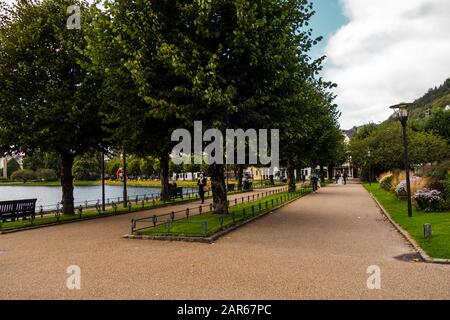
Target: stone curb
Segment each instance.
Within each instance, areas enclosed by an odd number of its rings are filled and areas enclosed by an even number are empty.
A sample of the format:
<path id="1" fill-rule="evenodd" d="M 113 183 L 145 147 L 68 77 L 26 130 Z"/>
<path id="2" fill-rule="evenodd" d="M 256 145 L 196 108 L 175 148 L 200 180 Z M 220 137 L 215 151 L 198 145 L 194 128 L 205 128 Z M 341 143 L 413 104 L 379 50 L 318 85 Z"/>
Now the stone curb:
<path id="1" fill-rule="evenodd" d="M 272 213 L 273 213 L 281 208 L 309 195 L 314 193 L 313 191 L 302 196 L 288 201 L 284 203 L 272 208 L 268 211 L 236 224 L 224 230 L 218 232 L 209 237 L 194 237 L 172 236 L 154 236 L 138 235 L 134 235 L 127 234 L 121 237 L 125 239 L 138 240 L 148 240 L 171 241 L 179 241 L 192 242 L 205 243 L 212 244 L 221 237 L 245 225 L 263 217 Z"/>
<path id="2" fill-rule="evenodd" d="M 409 234 L 407 231 L 406 231 L 392 219 L 390 215 L 385 209 L 375 196 L 370 192 L 369 193 L 370 195 L 379 208 L 381 212 L 389 221 L 394 227 L 410 244 L 414 249 L 420 256 L 423 261 L 427 263 L 442 264 L 450 264 L 450 259 L 445 259 L 433 258 L 428 255 L 417 243 Z"/>

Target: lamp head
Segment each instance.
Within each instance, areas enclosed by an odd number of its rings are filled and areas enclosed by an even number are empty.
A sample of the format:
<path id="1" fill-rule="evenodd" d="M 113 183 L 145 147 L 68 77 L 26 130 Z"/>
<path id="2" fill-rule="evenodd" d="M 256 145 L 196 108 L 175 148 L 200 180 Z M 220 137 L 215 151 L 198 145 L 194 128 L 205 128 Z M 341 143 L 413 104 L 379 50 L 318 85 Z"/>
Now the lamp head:
<path id="1" fill-rule="evenodd" d="M 401 104 L 394 105 L 389 108 L 395 110 L 396 110 L 395 113 L 396 117 L 400 120 L 403 121 L 407 120 L 408 116 L 408 107 L 412 105 L 411 103 L 399 103 Z"/>

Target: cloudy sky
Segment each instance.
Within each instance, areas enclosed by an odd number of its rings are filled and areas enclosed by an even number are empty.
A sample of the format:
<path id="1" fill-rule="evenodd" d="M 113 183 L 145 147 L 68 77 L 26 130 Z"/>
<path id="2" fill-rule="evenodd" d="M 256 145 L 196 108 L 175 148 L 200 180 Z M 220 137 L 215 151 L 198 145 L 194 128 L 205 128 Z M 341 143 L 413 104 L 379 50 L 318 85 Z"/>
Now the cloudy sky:
<path id="1" fill-rule="evenodd" d="M 450 0 L 314 0 L 318 15 L 314 18 L 313 26 L 326 37 L 325 42 L 312 54 L 324 53 L 328 58 L 323 75 L 326 79 L 337 83 L 337 103 L 342 113 L 341 124 L 343 129 L 369 122 L 378 122 L 386 119 L 390 113 L 388 106 L 401 102 L 410 102 L 424 94 L 429 88 L 442 84 L 450 75 Z"/>
<path id="2" fill-rule="evenodd" d="M 342 113 L 340 121 L 343 129 L 369 122 L 376 122 L 385 120 L 390 115 L 389 106 L 401 102 L 410 102 L 421 96 L 430 88 L 442 84 L 450 75 L 450 0 L 313 0 L 317 13 L 312 22 L 312 27 L 316 35 L 322 35 L 326 39 L 310 53 L 316 57 L 324 54 L 328 57 L 323 73 L 324 78 L 338 84 L 336 101 Z"/>

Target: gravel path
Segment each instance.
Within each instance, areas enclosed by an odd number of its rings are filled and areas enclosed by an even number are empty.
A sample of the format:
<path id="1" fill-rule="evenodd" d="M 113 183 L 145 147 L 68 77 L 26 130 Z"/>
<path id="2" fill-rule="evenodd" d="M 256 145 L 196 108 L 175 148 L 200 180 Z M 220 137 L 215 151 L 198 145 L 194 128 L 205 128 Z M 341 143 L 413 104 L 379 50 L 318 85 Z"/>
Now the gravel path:
<path id="1" fill-rule="evenodd" d="M 350 184 L 346 186 L 329 186 L 244 227 L 211 244 L 128 240 L 120 238 L 123 234 L 129 233 L 130 219 L 173 210 L 168 208 L 16 233 L 0 236 L 0 299 L 125 299 L 365 299 L 393 298 L 418 299 L 427 298 L 450 299 L 450 266 L 412 262 L 413 250 L 383 217 L 370 197 L 360 184 Z M 81 290 L 68 290 L 66 286 L 66 267 L 77 264 L 81 269 Z M 368 290 L 366 283 L 368 276 L 366 270 L 371 264 L 381 267 L 381 290 Z M 182 208 L 188 205 L 180 205 L 176 208 Z"/>

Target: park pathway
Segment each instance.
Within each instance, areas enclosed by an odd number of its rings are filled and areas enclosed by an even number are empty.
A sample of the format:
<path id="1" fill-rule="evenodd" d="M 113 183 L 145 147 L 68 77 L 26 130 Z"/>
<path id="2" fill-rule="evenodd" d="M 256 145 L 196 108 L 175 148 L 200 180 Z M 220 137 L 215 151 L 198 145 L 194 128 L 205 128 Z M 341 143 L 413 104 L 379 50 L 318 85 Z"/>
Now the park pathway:
<path id="1" fill-rule="evenodd" d="M 147 212 L 94 220 L 0 236 L 0 299 L 107 299 L 328 299 L 395 299 L 450 298 L 450 266 L 414 262 L 413 250 L 383 217 L 373 201 L 361 185 L 353 183 L 346 186 L 329 186 L 225 236 L 213 244 L 127 240 L 120 237 L 129 231 L 130 219 L 147 215 Z M 72 264 L 81 267 L 81 290 L 68 290 L 66 286 L 66 268 Z M 381 290 L 367 289 L 367 268 L 373 264 L 381 268 Z M 164 208 L 164 213 L 172 208 Z"/>

